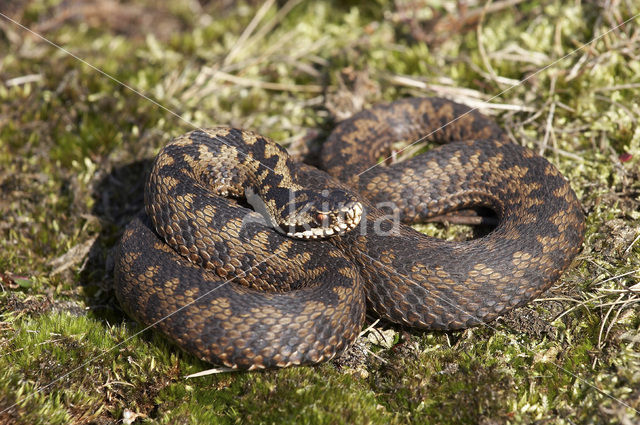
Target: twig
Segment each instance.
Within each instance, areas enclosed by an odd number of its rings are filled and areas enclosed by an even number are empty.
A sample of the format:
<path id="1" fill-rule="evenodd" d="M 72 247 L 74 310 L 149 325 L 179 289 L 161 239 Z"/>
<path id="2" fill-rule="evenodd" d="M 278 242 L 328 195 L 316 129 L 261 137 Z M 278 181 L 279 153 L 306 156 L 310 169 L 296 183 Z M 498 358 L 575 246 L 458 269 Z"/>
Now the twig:
<path id="1" fill-rule="evenodd" d="M 286 91 L 309 92 L 317 93 L 322 92 L 323 88 L 319 85 L 302 85 L 267 82 L 258 80 L 254 80 L 229 74 L 221 71 L 216 71 L 214 77 L 224 81 L 227 81 L 241 86 L 250 87 L 258 87 L 267 90 Z"/>
<path id="2" fill-rule="evenodd" d="M 617 323 L 621 313 L 624 309 L 624 306 L 617 310 L 615 317 L 612 319 L 605 333 L 604 337 L 605 341 L 608 337 L 613 326 Z M 633 301 L 629 300 L 628 302 L 630 303 Z M 599 344 L 600 346 L 600 342 L 599 340 Z"/>
<path id="3" fill-rule="evenodd" d="M 474 108 L 485 109 L 503 110 L 521 112 L 535 112 L 534 108 L 522 105 L 491 103 L 486 102 L 480 99 L 481 93 L 475 90 L 464 88 L 451 87 L 437 84 L 428 83 L 424 81 L 407 76 L 399 75 L 391 75 L 386 78 L 392 83 L 407 87 L 412 87 L 424 90 L 429 90 L 434 92 L 438 95 L 448 97 L 457 102 L 462 103 Z"/>
<path id="4" fill-rule="evenodd" d="M 598 337 L 598 348 L 601 349 L 602 347 L 602 337 L 604 330 L 605 325 L 607 322 L 607 320 L 613 310 L 613 309 L 618 302 L 624 298 L 624 295 L 620 295 L 616 301 L 616 302 L 610 304 L 609 303 L 610 307 L 601 322 L 601 324 Z M 603 306 L 607 304 L 604 304 L 600 306 Z"/>
<path id="5" fill-rule="evenodd" d="M 373 356 L 384 364 L 387 364 L 388 362 L 386 360 L 379 356 L 378 355 L 367 348 L 365 348 L 365 351 L 369 354 Z"/>
<path id="6" fill-rule="evenodd" d="M 553 131 L 553 122 L 555 111 L 556 106 L 554 101 L 551 101 L 551 103 L 545 126 L 545 132 L 542 143 L 541 143 L 538 154 L 542 155 L 546 149 L 550 135 Z M 555 73 L 551 79 L 551 85 L 549 94 L 548 98 L 552 99 L 555 93 L 556 78 Z"/>
<path id="7" fill-rule="evenodd" d="M 486 51 L 484 47 L 484 40 L 482 32 L 483 28 L 483 24 L 488 8 L 492 5 L 492 0 L 489 0 L 482 9 L 479 20 L 476 30 L 478 46 L 478 50 L 483 63 L 490 76 L 492 80 L 497 82 L 497 74 L 491 64 L 487 56 Z"/>
<path id="8" fill-rule="evenodd" d="M 607 91 L 611 91 L 622 90 L 640 88 L 640 83 L 631 83 L 627 84 L 624 84 L 605 87 L 603 87 L 595 88 L 594 91 L 598 92 Z"/>
<path id="9" fill-rule="evenodd" d="M 258 30 L 249 45 L 251 45 L 257 40 L 262 40 L 276 25 L 280 23 L 287 14 L 297 5 L 302 1 L 300 0 L 289 0 L 277 13 L 275 17 Z"/>
<path id="10" fill-rule="evenodd" d="M 624 253 L 627 254 L 629 253 L 635 243 L 639 241 L 637 240 L 640 240 L 640 233 L 625 250 Z"/>
<path id="11" fill-rule="evenodd" d="M 183 378 L 187 379 L 205 376 L 213 374 L 225 373 L 230 372 L 237 372 L 240 370 L 226 367 L 217 367 L 219 368 L 214 368 L 205 370 L 192 374 L 186 376 Z"/>
<path id="12" fill-rule="evenodd" d="M 362 337 L 363 336 L 368 332 L 372 330 L 375 326 L 375 325 L 379 323 L 380 319 L 378 318 L 370 325 L 365 329 L 359 333 L 358 337 Z"/>
<path id="13" fill-rule="evenodd" d="M 86 257 L 97 238 L 96 235 L 86 241 L 76 245 L 70 249 L 65 254 L 50 261 L 49 261 L 48 265 L 55 268 L 50 275 L 57 275 L 79 263 L 82 259 Z"/>
<path id="14" fill-rule="evenodd" d="M 230 50 L 223 62 L 223 66 L 230 64 L 235 57 L 242 48 L 257 26 L 267 12 L 271 7 L 274 4 L 275 0 L 267 0 L 258 10 L 252 19 L 234 45 Z"/>
<path id="15" fill-rule="evenodd" d="M 34 82 L 38 82 L 42 80 L 42 74 L 29 74 L 23 76 L 12 78 L 4 82 L 7 87 L 17 86 L 25 84 Z"/>
<path id="16" fill-rule="evenodd" d="M 596 284 L 600 285 L 604 283 L 608 282 L 612 280 L 627 276 L 632 274 L 640 272 L 640 269 L 638 269 L 618 275 L 611 277 L 601 282 L 597 282 Z"/>

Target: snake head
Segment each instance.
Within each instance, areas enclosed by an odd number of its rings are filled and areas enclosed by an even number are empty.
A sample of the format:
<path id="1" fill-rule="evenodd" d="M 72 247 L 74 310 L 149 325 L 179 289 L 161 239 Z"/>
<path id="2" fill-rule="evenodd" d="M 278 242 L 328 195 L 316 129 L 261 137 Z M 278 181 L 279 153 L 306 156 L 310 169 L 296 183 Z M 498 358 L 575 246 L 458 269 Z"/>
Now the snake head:
<path id="1" fill-rule="evenodd" d="M 343 234 L 352 230 L 359 224 L 363 213 L 363 206 L 354 196 L 347 192 L 339 189 L 317 191 L 296 190 L 290 200 L 280 212 L 280 220 L 277 220 L 279 229 L 290 237 L 298 239 L 311 239 L 324 238 Z"/>

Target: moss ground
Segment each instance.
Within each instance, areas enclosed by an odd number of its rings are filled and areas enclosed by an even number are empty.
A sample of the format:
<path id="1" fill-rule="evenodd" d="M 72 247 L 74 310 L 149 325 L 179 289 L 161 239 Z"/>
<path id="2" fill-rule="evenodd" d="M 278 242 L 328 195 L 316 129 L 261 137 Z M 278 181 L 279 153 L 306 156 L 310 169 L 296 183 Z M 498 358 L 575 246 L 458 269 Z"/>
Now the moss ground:
<path id="1" fill-rule="evenodd" d="M 537 423 L 542 424 L 637 423 L 640 413 L 640 126 L 640 34 L 637 2 L 535 0 L 480 2 L 380 0 L 365 3 L 291 0 L 241 3 L 193 0 L 162 5 L 146 0 L 92 2 L 85 0 L 0 1 L 0 11 L 87 62 L 91 67 L 0 15 L 0 424 L 217 423 Z M 124 317 L 112 293 L 112 250 L 127 220 L 141 207 L 143 178 L 154 153 L 171 138 L 196 126 L 229 125 L 254 129 L 277 140 L 310 163 L 334 123 L 366 105 L 411 95 L 441 95 L 465 102 L 495 117 L 518 142 L 539 151 L 563 171 L 581 200 L 589 223 L 584 248 L 572 267 L 544 297 L 484 327 L 449 333 L 422 333 L 378 323 L 342 358 L 317 367 L 255 373 L 226 373 L 189 379 L 184 376 L 210 367 Z M 424 230 L 441 237 L 458 237 L 469 229 L 430 224 Z M 392 344 L 375 343 L 373 334 L 385 334 Z"/>

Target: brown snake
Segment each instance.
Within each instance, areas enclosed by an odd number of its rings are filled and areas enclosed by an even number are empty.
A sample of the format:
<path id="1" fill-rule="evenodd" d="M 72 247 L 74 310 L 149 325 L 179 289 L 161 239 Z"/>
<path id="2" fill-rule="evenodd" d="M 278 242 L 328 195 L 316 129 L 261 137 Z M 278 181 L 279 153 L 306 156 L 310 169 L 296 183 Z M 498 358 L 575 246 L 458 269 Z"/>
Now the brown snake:
<path id="1" fill-rule="evenodd" d="M 464 106 L 442 99 L 409 99 L 378 105 L 339 124 L 323 147 L 323 168 L 331 175 L 292 161 L 282 147 L 254 133 L 233 129 L 196 130 L 176 139 L 157 156 L 145 193 L 146 212 L 135 218 L 125 230 L 116 257 L 116 294 L 125 311 L 142 323 L 155 326 L 186 350 L 209 362 L 247 369 L 318 363 L 334 357 L 354 340 L 362 326 L 366 307 L 392 322 L 425 329 L 458 329 L 481 324 L 533 299 L 555 282 L 580 250 L 584 232 L 584 219 L 578 199 L 556 167 L 526 148 L 509 142 L 494 122 Z M 396 216 L 404 223 L 418 222 L 453 210 L 487 207 L 496 213 L 499 224 L 488 235 L 468 241 L 445 241 L 427 236 L 393 220 Z M 445 144 L 404 162 L 368 169 L 398 140 L 414 141 L 439 129 L 429 138 Z"/>

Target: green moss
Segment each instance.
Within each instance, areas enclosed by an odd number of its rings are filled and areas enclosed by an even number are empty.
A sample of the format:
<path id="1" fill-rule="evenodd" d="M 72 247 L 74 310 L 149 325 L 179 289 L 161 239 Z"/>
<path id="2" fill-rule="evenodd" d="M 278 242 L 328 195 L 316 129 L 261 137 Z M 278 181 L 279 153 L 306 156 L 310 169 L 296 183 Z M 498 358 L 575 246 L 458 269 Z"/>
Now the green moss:
<path id="1" fill-rule="evenodd" d="M 339 372 L 330 366 L 323 366 L 319 369 L 301 368 L 275 372 L 263 372 L 230 377 L 226 376 L 216 376 L 186 383 L 180 382 L 165 388 L 156 398 L 161 407 L 158 413 L 159 423 L 173 423 L 180 418 L 188 418 L 196 422 L 205 422 L 209 420 L 216 420 L 222 423 L 246 422 L 257 423 L 303 423 L 308 424 L 345 422 L 354 423 L 388 423 L 392 416 L 377 406 L 374 395 L 367 387 L 366 383 Z M 198 403 L 185 406 L 184 399 Z"/>

